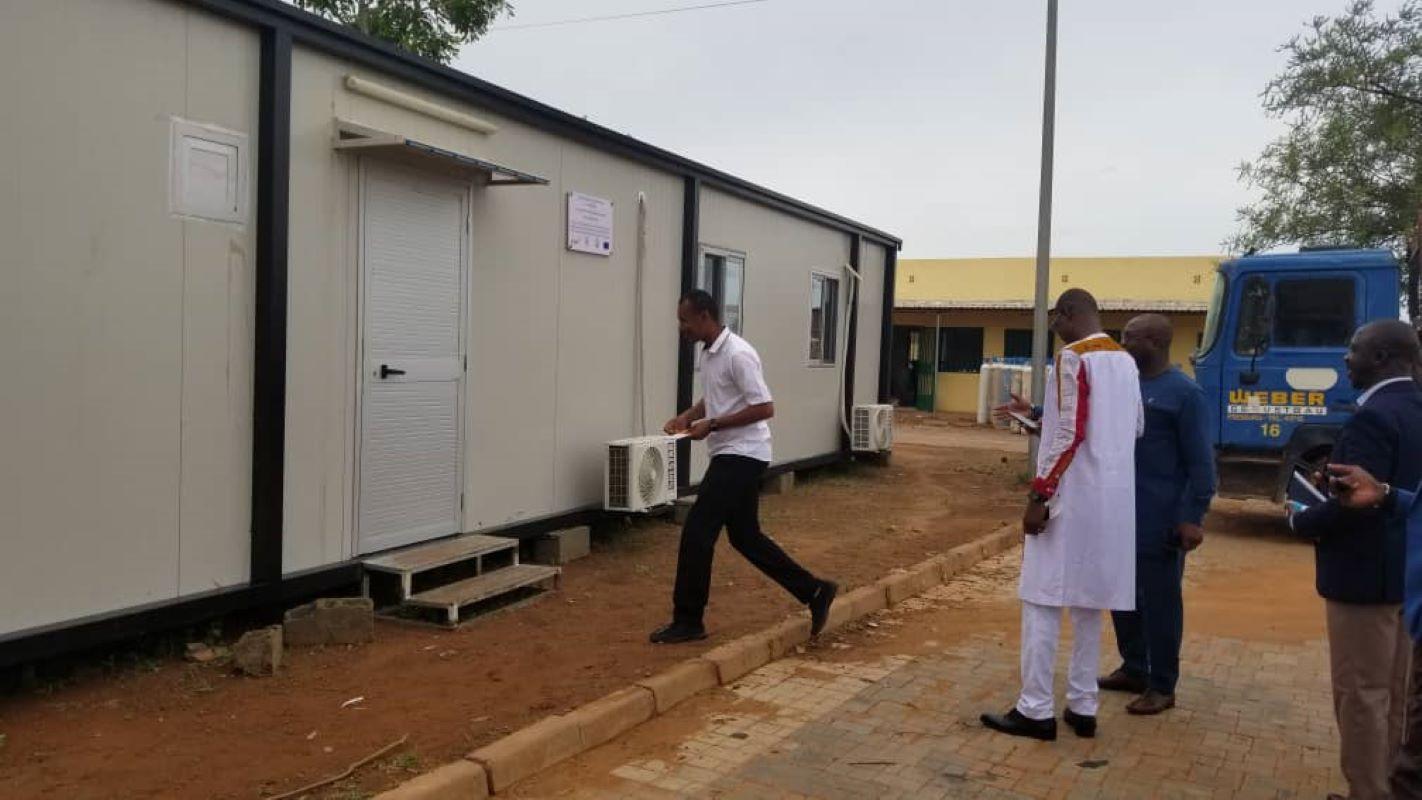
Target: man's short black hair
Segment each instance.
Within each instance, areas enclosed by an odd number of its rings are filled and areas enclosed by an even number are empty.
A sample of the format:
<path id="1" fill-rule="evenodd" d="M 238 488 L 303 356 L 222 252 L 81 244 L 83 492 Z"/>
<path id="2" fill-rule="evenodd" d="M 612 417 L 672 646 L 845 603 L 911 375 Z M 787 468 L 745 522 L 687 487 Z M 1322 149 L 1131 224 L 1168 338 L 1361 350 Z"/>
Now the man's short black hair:
<path id="1" fill-rule="evenodd" d="M 1096 297 L 1086 290 L 1078 288 L 1072 288 L 1063 292 L 1059 297 L 1054 308 L 1059 312 L 1064 312 L 1075 317 L 1083 315 L 1099 315 L 1099 306 Z"/>
<path id="2" fill-rule="evenodd" d="M 697 313 L 704 312 L 709 314 L 712 320 L 720 323 L 721 317 L 721 311 L 719 305 L 711 294 L 703 290 L 697 289 L 687 293 L 681 298 L 680 302 L 688 305 L 691 311 Z"/>

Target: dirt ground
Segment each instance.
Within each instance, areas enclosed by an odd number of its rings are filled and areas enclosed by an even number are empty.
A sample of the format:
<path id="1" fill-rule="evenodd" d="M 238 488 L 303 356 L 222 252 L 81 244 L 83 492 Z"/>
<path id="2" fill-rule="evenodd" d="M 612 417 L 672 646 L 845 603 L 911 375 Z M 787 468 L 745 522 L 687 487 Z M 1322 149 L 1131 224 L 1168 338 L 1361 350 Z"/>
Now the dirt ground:
<path id="1" fill-rule="evenodd" d="M 375 645 L 290 651 L 280 676 L 264 679 L 233 678 L 224 668 L 172 660 L 99 674 L 0 698 L 0 795 L 7 798 L 260 797 L 283 793 L 332 774 L 408 733 L 408 744 L 335 786 L 310 796 L 322 798 L 363 798 L 552 713 L 563 712 L 730 639 L 776 622 L 796 604 L 721 543 L 707 618 L 713 637 L 697 645 L 659 649 L 646 644 L 646 634 L 667 618 L 678 530 L 665 522 L 646 521 L 596 538 L 592 556 L 567 566 L 562 591 L 452 632 L 380 622 Z M 765 497 L 762 516 L 766 529 L 807 566 L 852 588 L 989 531 L 1018 515 L 1026 464 L 1022 438 L 965 432 L 962 420 L 915 417 L 904 419 L 891 467 L 856 465 L 805 477 L 792 495 Z"/>
<path id="2" fill-rule="evenodd" d="M 1272 691 L 1304 690 L 1329 720 L 1323 658 L 1304 659 L 1299 652 L 1321 653 L 1324 631 L 1322 602 L 1314 592 L 1312 547 L 1288 534 L 1274 505 L 1252 501 L 1220 500 L 1206 521 L 1206 545 L 1189 557 L 1185 590 L 1187 635 L 1180 709 L 1158 718 L 1133 718 L 1121 713 L 1126 697 L 1103 696 L 1103 738 L 1097 739 L 1090 757 L 1129 765 L 1132 750 L 1156 747 L 1162 737 L 1176 737 L 1183 749 L 1166 760 L 1191 765 L 1191 750 L 1220 719 L 1211 718 L 1208 688 L 1237 681 L 1226 701 L 1236 708 L 1252 708 Z M 942 706 L 917 706 L 907 696 L 893 696 L 919 714 L 882 733 L 885 753 L 928 729 L 927 740 L 966 736 L 976 747 L 971 758 L 1009 775 L 1024 769 L 1024 762 L 1011 759 L 1012 744 L 980 730 L 976 713 L 1008 706 L 1015 695 L 1020 606 L 1015 594 L 1021 555 L 1020 549 L 987 561 L 944 586 L 826 636 L 791 657 L 806 693 L 827 675 L 854 675 L 857 668 L 907 660 L 977 662 L 976 675 L 996 665 L 1000 683 L 947 678 L 953 698 Z M 708 691 L 628 734 L 514 787 L 509 797 L 590 799 L 629 796 L 742 797 L 765 792 L 761 788 L 736 790 L 751 758 L 787 770 L 813 771 L 827 766 L 782 740 L 768 741 L 756 755 L 730 762 L 712 776 L 711 791 L 653 791 L 655 784 L 628 782 L 626 768 L 661 764 L 672 778 L 706 741 L 705 731 L 742 717 L 760 721 L 751 730 L 795 716 L 789 707 L 759 706 L 746 686 L 758 682 L 753 675 L 739 685 Z M 1080 796 L 1097 797 L 1101 782 L 1085 782 L 1077 769 L 1082 744 L 1068 738 L 1056 746 L 1025 745 L 1026 765 L 1040 765 L 1060 794 L 1015 791 L 1009 796 L 1065 796 L 1066 789 L 1081 788 Z M 1321 753 L 1301 730 L 1290 728 L 1257 745 L 1262 751 L 1309 755 L 1308 768 L 1332 770 L 1336 753 Z M 1188 796 L 1234 797 L 1225 776 L 1201 769 L 1187 792 L 1101 792 L 1102 797 Z M 1270 651 L 1269 665 L 1256 674 L 1246 665 L 1245 648 Z M 1101 666 L 1108 671 L 1118 663 L 1109 624 Z M 1230 737 L 1232 747 L 1250 749 L 1242 731 Z M 1062 770 L 1052 768 L 1063 747 L 1071 754 Z M 1272 798 L 1277 792 L 1257 790 L 1239 796 Z M 1295 672 L 1285 679 L 1274 674 L 1281 664 Z M 937 789 L 902 796 L 943 797 Z M 1278 791 L 1277 797 L 1309 796 L 1304 792 Z M 963 796 L 975 795 L 976 786 L 959 788 Z"/>

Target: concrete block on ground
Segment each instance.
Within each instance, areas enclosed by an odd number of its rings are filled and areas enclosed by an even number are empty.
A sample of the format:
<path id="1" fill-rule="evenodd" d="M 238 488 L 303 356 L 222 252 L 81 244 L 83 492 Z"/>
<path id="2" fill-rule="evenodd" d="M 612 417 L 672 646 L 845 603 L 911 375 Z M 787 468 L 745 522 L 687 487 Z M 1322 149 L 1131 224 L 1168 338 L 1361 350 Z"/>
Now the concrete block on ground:
<path id="1" fill-rule="evenodd" d="M 482 766 L 488 777 L 488 789 L 494 793 L 501 792 L 518 782 L 546 768 L 578 754 L 583 751 L 580 728 L 577 721 L 565 716 L 555 716 L 544 719 L 469 754 L 468 759 Z"/>
<path id="2" fill-rule="evenodd" d="M 719 685 L 719 675 L 715 664 L 702 659 L 695 659 L 679 664 L 653 676 L 637 681 L 637 685 L 649 690 L 654 697 L 657 714 L 665 713 L 685 700 L 703 691 L 715 688 Z"/>
<path id="3" fill-rule="evenodd" d="M 787 471 L 766 478 L 763 483 L 763 490 L 765 494 L 777 495 L 790 494 L 794 489 L 796 480 L 794 471 Z"/>
<path id="4" fill-rule="evenodd" d="M 771 638 L 765 631 L 745 636 L 720 646 L 704 654 L 702 658 L 715 665 L 720 685 L 727 685 L 770 662 L 771 658 Z"/>
<path id="5" fill-rule="evenodd" d="M 235 667 L 244 674 L 255 676 L 272 675 L 280 668 L 283 650 L 283 631 L 281 626 L 274 625 L 245 633 L 233 648 L 233 659 Z"/>
<path id="6" fill-rule="evenodd" d="M 651 719 L 656 713 L 656 702 L 653 693 L 644 687 L 634 685 L 583 706 L 569 713 L 567 717 L 575 721 L 580 731 L 582 746 L 585 750 L 607 743 L 618 736 Z"/>
<path id="7" fill-rule="evenodd" d="M 287 611 L 284 618 L 284 631 L 287 644 L 297 646 L 342 645 L 369 643 L 374 640 L 373 600 L 362 596 L 349 598 L 324 598 Z"/>
<path id="8" fill-rule="evenodd" d="M 483 800 L 489 796 L 488 778 L 482 766 L 467 760 L 460 760 L 445 765 L 401 784 L 395 788 L 377 795 L 375 800 Z"/>
<path id="9" fill-rule="evenodd" d="M 772 660 L 781 658 L 791 653 L 798 647 L 808 642 L 810 638 L 811 620 L 806 616 L 797 615 L 786 620 L 767 631 L 771 638 L 771 656 Z"/>
<path id="10" fill-rule="evenodd" d="M 591 529 L 588 525 L 559 531 L 538 539 L 534 543 L 534 559 L 536 563 L 554 565 L 563 565 L 575 560 L 583 558 L 590 555 Z"/>

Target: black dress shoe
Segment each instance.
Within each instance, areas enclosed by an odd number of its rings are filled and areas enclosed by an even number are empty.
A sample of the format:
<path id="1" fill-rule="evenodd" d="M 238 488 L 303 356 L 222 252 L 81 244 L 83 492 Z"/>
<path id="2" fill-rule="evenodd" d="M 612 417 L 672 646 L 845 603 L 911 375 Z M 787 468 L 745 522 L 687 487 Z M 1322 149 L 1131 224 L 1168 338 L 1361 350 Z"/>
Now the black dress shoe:
<path id="1" fill-rule="evenodd" d="M 1120 668 L 1109 675 L 1099 678 L 1098 683 L 1099 688 L 1106 691 L 1124 692 L 1138 695 L 1144 693 L 1148 687 L 1147 682 L 1144 678 L 1128 672 L 1124 668 Z"/>
<path id="2" fill-rule="evenodd" d="M 701 640 L 706 638 L 706 633 L 703 626 L 677 622 L 673 622 L 653 632 L 649 637 L 652 644 L 676 644 Z"/>
<path id="3" fill-rule="evenodd" d="M 1040 720 L 1031 720 L 1020 713 L 1017 709 L 1013 708 L 1004 715 L 984 714 L 979 718 L 984 726 L 995 731 L 1011 735 L 1037 739 L 1044 741 L 1054 741 L 1057 737 L 1057 725 L 1055 719 Z"/>
<path id="4" fill-rule="evenodd" d="M 833 601 L 837 595 L 838 587 L 836 583 L 825 580 L 808 605 L 812 618 L 811 637 L 818 636 L 823 630 L 828 620 L 829 614 Z"/>
<path id="5" fill-rule="evenodd" d="M 1068 709 L 1064 712 L 1063 720 L 1075 733 L 1079 738 L 1095 738 L 1097 729 L 1097 718 L 1094 716 L 1080 715 Z"/>

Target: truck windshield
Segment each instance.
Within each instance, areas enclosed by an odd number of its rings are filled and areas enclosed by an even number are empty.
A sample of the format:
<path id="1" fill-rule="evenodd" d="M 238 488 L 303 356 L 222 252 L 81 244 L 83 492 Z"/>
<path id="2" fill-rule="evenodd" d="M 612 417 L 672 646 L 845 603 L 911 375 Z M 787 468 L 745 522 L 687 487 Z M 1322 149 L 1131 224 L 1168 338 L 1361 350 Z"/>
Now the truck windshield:
<path id="1" fill-rule="evenodd" d="M 1219 338 L 1222 323 L 1228 278 L 1221 272 L 1216 274 L 1213 292 L 1204 326 L 1201 342 L 1196 354 L 1197 359 L 1206 355 L 1213 349 Z"/>

